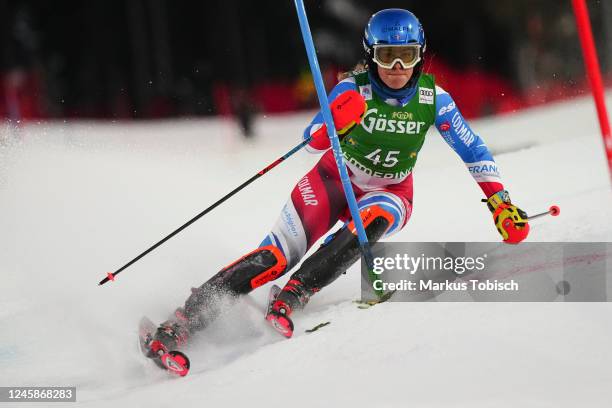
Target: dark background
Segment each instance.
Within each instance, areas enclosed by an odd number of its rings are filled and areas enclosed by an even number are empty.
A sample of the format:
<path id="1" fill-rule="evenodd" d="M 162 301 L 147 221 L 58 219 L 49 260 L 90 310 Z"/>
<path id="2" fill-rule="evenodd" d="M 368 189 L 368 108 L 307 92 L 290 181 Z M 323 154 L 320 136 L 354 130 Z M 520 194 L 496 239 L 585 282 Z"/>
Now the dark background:
<path id="1" fill-rule="evenodd" d="M 76 117 L 107 118 L 145 118 L 292 111 L 317 107 L 293 0 L 268 0 L 178 1 L 162 0 L 18 1 L 0 0 L 0 75 L 2 79 L 3 98 L 0 102 L 0 116 L 16 119 Z M 435 73 L 439 82 L 458 99 L 466 116 L 477 116 L 513 110 L 587 92 L 581 57 L 570 0 L 427 1 L 305 0 L 310 22 L 328 88 L 334 84 L 337 73 L 351 68 L 362 56 L 361 38 L 366 21 L 373 12 L 388 7 L 408 8 L 420 18 L 427 35 L 427 69 Z M 612 66 L 612 5 L 607 1 L 588 1 L 603 73 L 610 73 Z"/>

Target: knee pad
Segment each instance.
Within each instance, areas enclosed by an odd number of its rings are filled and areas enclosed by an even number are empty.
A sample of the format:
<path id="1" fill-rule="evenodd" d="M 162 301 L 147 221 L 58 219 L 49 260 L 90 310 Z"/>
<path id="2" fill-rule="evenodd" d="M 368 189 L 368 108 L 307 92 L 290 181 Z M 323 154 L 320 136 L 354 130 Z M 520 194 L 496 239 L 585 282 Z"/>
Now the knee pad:
<path id="1" fill-rule="evenodd" d="M 377 233 L 375 239 L 378 239 L 388 231 L 394 223 L 395 219 L 394 215 L 378 204 L 375 204 L 360 210 L 360 216 L 365 230 L 368 235 L 368 239 L 372 230 L 377 230 L 384 228 L 383 233 Z M 357 235 L 356 229 L 353 220 L 348 225 L 348 229 L 355 235 Z M 384 227 L 382 226 L 378 227 L 379 224 L 384 224 Z"/>
<path id="2" fill-rule="evenodd" d="M 256 249 L 254 252 L 261 251 L 268 251 L 273 257 L 270 263 L 265 270 L 257 274 L 257 275 L 250 279 L 250 284 L 252 290 L 268 282 L 276 279 L 284 274 L 287 269 L 287 261 L 281 250 L 277 246 L 272 245 Z"/>
<path id="3" fill-rule="evenodd" d="M 248 281 L 249 285 L 248 290 L 249 291 L 265 284 L 266 283 L 279 277 L 285 273 L 287 268 L 287 261 L 281 250 L 272 244 L 267 246 L 261 247 L 244 256 L 237 261 L 224 269 L 240 269 L 245 270 L 244 279 L 242 280 Z"/>
<path id="4" fill-rule="evenodd" d="M 379 192 L 372 192 L 367 194 L 360 199 L 358 204 L 361 211 L 371 207 L 377 206 L 385 212 L 386 212 L 386 216 L 390 222 L 389 228 L 385 232 L 384 236 L 389 236 L 397 232 L 405 225 L 411 214 L 411 203 L 408 199 L 386 191 Z M 392 217 L 389 220 L 388 216 Z"/>
<path id="5" fill-rule="evenodd" d="M 260 286 L 283 275 L 287 269 L 287 261 L 281 250 L 277 247 L 273 245 L 268 245 L 256 249 L 240 258 L 220 271 L 207 283 L 211 283 L 215 286 L 221 287 L 231 292 L 239 294 L 247 293 Z"/>

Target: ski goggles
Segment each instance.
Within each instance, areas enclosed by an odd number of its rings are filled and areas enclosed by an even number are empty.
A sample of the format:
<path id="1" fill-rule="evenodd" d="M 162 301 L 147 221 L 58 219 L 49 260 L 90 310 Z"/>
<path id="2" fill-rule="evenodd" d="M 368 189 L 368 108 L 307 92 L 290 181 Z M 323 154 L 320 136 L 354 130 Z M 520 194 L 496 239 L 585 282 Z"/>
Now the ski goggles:
<path id="1" fill-rule="evenodd" d="M 418 64 L 421 60 L 420 49 L 420 45 L 416 44 L 411 44 L 409 45 L 373 45 L 374 52 L 373 59 L 376 64 L 383 68 L 392 69 L 395 64 L 399 62 L 403 69 L 407 69 L 412 68 Z"/>

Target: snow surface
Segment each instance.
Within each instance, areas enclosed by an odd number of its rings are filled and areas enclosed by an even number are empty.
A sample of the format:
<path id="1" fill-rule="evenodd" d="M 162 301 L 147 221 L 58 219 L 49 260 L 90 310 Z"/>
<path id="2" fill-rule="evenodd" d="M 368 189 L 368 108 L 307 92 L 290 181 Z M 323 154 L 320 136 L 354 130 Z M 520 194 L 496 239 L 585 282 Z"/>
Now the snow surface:
<path id="1" fill-rule="evenodd" d="M 223 266 L 257 245 L 272 225 L 295 182 L 316 163 L 317 157 L 302 151 L 120 275 L 116 281 L 99 288 L 97 282 L 298 143 L 310 114 L 258 118 L 258 140 L 243 142 L 233 122 L 221 119 L 146 122 L 79 122 L 27 124 L 18 130 L 6 125 L 0 132 L 0 386 L 77 386 L 78 406 L 182 407 L 259 406 L 445 407 L 608 407 L 612 398 L 611 306 L 607 303 L 386 303 L 365 311 L 350 302 L 360 295 L 357 266 L 313 298 L 305 311 L 295 315 L 296 336 L 286 341 L 265 325 L 262 312 L 268 286 L 256 291 L 195 340 L 187 351 L 193 367 L 186 378 L 173 378 L 142 357 L 136 346 L 136 326 L 143 313 L 159 322 L 188 296 L 190 286 L 198 286 Z M 552 203 L 561 206 L 561 217 L 534 220 L 529 241 L 612 241 L 612 194 L 594 109 L 589 98 L 471 123 L 493 150 L 512 199 L 530 213 L 545 211 Z M 488 212 L 480 202 L 481 194 L 462 163 L 434 130 L 428 137 L 415 172 L 415 205 L 412 219 L 393 241 L 499 241 Z M 308 336 L 303 330 L 327 320 L 330 325 Z"/>

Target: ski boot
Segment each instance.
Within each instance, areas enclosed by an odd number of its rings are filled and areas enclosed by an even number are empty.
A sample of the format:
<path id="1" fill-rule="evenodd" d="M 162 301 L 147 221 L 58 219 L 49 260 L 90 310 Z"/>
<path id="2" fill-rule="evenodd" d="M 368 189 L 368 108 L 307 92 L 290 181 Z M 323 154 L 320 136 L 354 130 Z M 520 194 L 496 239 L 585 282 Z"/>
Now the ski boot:
<path id="1" fill-rule="evenodd" d="M 164 350 L 164 352 L 176 349 L 182 346 L 186 343 L 189 336 L 189 330 L 187 324 L 187 320 L 181 307 L 174 312 L 174 317 L 162 323 L 158 327 L 150 345 L 150 349 L 155 353 L 159 350 Z"/>
<path id="2" fill-rule="evenodd" d="M 175 317 L 163 323 L 156 330 L 154 325 L 148 318 L 143 317 L 140 324 L 140 346 L 143 353 L 147 357 L 152 359 L 158 366 L 181 376 L 185 375 L 189 372 L 190 363 L 188 357 L 183 353 L 174 349 L 185 344 L 187 340 L 189 333 L 184 316 L 181 309 L 177 309 L 175 313 Z"/>

